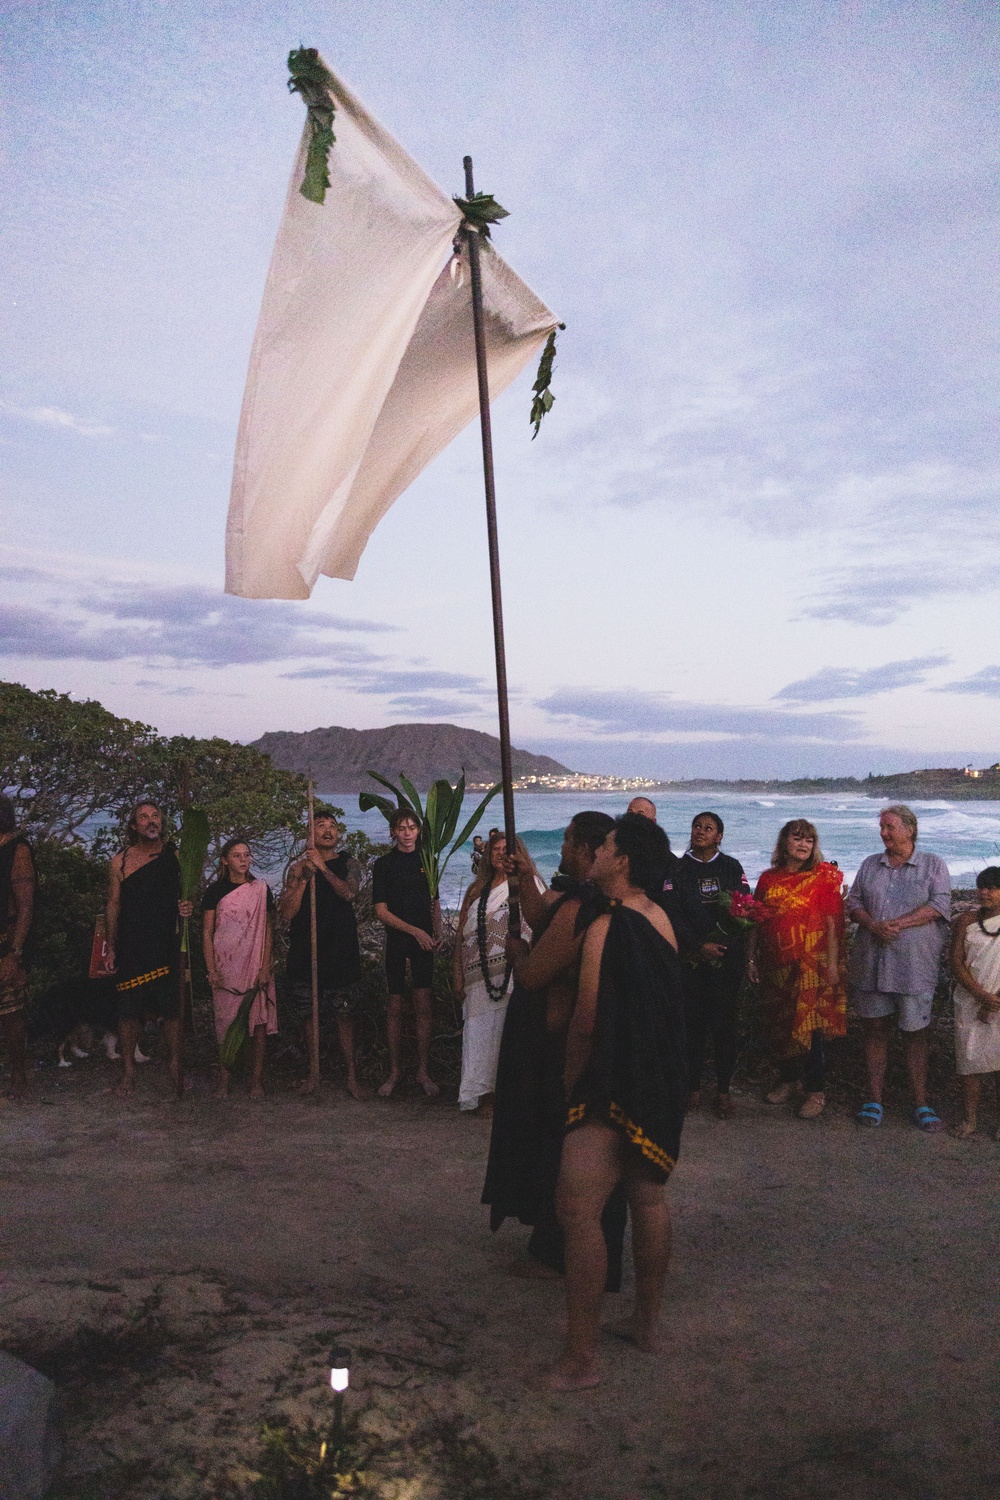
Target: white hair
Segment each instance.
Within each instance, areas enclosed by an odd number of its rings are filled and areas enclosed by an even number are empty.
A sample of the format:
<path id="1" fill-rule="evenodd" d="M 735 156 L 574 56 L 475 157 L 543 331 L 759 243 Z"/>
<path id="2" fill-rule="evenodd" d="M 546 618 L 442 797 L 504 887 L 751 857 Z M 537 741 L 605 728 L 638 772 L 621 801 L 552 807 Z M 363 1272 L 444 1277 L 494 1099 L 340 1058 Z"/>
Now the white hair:
<path id="1" fill-rule="evenodd" d="M 883 816 L 892 815 L 896 816 L 908 830 L 914 843 L 917 841 L 918 829 L 918 819 L 910 807 L 904 804 L 895 804 L 883 808 L 879 813 L 880 821 Z"/>

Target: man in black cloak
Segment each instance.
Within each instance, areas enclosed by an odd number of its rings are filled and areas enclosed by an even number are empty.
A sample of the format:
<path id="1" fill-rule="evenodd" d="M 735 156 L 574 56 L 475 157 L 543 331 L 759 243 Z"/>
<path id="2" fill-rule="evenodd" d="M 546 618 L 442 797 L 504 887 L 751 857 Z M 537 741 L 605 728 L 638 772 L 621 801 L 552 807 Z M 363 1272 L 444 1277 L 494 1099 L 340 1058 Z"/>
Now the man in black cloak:
<path id="1" fill-rule="evenodd" d="M 566 1130 L 557 1193 L 557 1210 L 566 1235 L 567 1350 L 547 1376 L 552 1390 L 579 1390 L 598 1384 L 597 1343 L 608 1262 L 600 1215 L 612 1191 L 622 1183 L 632 1217 L 636 1283 L 635 1311 L 622 1331 L 643 1350 L 655 1350 L 660 1305 L 670 1251 L 670 1223 L 664 1187 L 679 1150 L 686 1095 L 686 1064 L 682 981 L 673 929 L 664 911 L 645 894 L 652 870 L 663 867 L 666 836 L 650 819 L 628 813 L 619 819 L 596 854 L 591 877 L 610 903 L 610 910 L 589 924 L 584 941 L 577 998 L 567 1035 L 564 1083 L 567 1101 Z"/>

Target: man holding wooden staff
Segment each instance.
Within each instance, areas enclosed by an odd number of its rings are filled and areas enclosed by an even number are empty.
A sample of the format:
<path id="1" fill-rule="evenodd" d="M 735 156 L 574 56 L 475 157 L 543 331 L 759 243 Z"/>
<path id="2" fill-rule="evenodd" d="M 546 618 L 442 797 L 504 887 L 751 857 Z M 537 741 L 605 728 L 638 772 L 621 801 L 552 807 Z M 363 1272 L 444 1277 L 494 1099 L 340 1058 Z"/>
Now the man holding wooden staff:
<path id="1" fill-rule="evenodd" d="M 320 806 L 313 815 L 313 837 L 302 859 L 291 867 L 279 907 L 282 918 L 289 923 L 289 944 L 286 967 L 289 1003 L 312 1056 L 316 1043 L 313 1033 L 312 958 L 312 891 L 316 893 L 316 951 L 319 1013 L 335 1017 L 339 1043 L 347 1065 L 347 1089 L 356 1100 L 367 1096 L 356 1074 L 354 1021 L 360 1001 L 361 966 L 355 906 L 363 875 L 358 861 L 344 851 L 337 852 L 342 831 L 330 811 Z M 313 1093 L 319 1081 L 311 1074 L 299 1086 L 300 1093 Z"/>

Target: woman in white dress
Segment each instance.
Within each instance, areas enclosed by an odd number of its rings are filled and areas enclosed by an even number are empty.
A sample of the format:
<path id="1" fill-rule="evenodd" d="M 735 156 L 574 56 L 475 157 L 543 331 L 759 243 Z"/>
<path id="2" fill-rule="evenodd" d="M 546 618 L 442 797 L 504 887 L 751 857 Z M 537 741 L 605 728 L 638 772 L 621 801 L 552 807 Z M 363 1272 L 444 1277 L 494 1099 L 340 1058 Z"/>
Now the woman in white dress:
<path id="1" fill-rule="evenodd" d="M 504 946 L 508 931 L 508 883 L 505 869 L 506 839 L 502 833 L 494 833 L 484 848 L 476 877 L 464 896 L 459 917 L 453 960 L 453 986 L 456 997 L 463 1002 L 463 1041 L 459 1109 L 473 1111 L 485 1117 L 491 1116 L 500 1044 L 509 997 L 511 973 Z M 522 934 L 531 936 L 522 921 Z"/>
<path id="2" fill-rule="evenodd" d="M 954 977 L 955 1035 L 957 1070 L 963 1081 L 964 1119 L 954 1132 L 961 1139 L 975 1134 L 982 1076 L 991 1073 L 1000 1075 L 1000 865 L 982 870 L 977 878 L 978 909 L 963 913 L 955 923 L 951 957 Z M 1000 1103 L 1000 1079 L 998 1075 L 997 1086 Z"/>

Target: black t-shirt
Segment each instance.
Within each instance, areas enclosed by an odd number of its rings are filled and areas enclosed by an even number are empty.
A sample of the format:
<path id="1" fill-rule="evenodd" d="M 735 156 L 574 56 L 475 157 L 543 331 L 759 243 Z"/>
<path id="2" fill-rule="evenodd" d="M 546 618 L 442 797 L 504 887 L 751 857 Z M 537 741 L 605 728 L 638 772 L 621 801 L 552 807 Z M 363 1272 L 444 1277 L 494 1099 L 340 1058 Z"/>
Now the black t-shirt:
<path id="1" fill-rule="evenodd" d="M 240 888 L 238 884 L 234 883 L 228 876 L 222 876 L 212 883 L 205 892 L 202 903 L 202 912 L 215 911 L 222 899 L 231 892 Z M 274 908 L 274 897 L 269 886 L 267 886 L 267 912 L 272 912 Z M 256 877 L 250 876 L 252 882 Z"/>
<path id="2" fill-rule="evenodd" d="M 383 902 L 393 915 L 429 934 L 433 934 L 432 905 L 428 883 L 417 851 L 406 854 L 394 848 L 390 853 L 377 859 L 373 868 L 372 892 L 373 906 Z M 388 927 L 387 940 L 405 939 L 406 935 Z"/>
<path id="3" fill-rule="evenodd" d="M 354 904 L 338 894 L 324 877 L 317 872 L 315 883 L 316 893 L 318 977 L 321 987 L 345 988 L 361 979 L 360 952 Z M 299 909 L 289 924 L 289 944 L 285 972 L 291 983 L 311 983 L 311 887 L 307 884 Z M 357 861 L 345 851 L 325 862 L 327 869 L 341 880 L 360 885 L 362 872 Z"/>
<path id="4" fill-rule="evenodd" d="M 699 944 L 705 941 L 715 924 L 718 912 L 717 899 L 721 892 L 741 892 L 750 896 L 750 887 L 742 865 L 733 857 L 720 853 L 708 861 L 699 860 L 688 852 L 677 862 L 674 873 L 674 886 L 684 903 L 685 915 L 697 935 Z"/>

